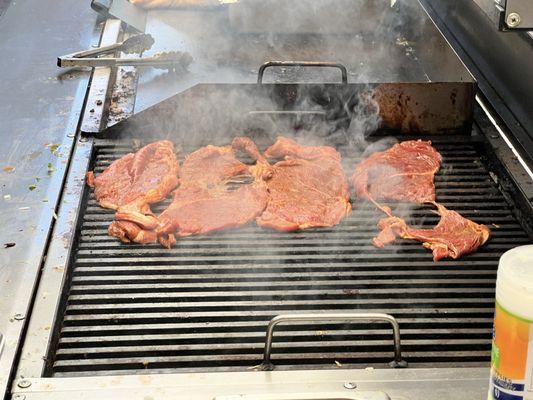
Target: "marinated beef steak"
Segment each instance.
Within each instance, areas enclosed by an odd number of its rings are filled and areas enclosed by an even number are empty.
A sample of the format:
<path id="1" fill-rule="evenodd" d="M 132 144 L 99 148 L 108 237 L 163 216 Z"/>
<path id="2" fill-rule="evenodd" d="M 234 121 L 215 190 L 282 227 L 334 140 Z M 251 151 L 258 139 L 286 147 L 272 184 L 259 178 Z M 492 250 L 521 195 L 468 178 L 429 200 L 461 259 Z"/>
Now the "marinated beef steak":
<path id="1" fill-rule="evenodd" d="M 413 140 L 401 142 L 395 145 L 389 150 L 375 153 L 358 165 L 351 179 L 352 184 L 358 197 L 375 201 L 380 200 L 393 200 L 418 203 L 431 202 L 435 201 L 435 194 L 434 175 L 440 169 L 441 156 L 431 145 L 430 141 Z"/>
<path id="2" fill-rule="evenodd" d="M 231 146 L 223 147 L 208 146 L 200 149 L 187 157 L 180 172 L 180 186 L 174 193 L 174 199 L 172 203 L 159 217 L 160 224 L 156 230 L 159 236 L 172 235 L 185 236 L 201 234 L 239 226 L 248 223 L 263 212 L 268 201 L 268 195 L 267 188 L 263 180 L 263 172 L 266 168 L 261 166 L 261 156 L 257 165 L 251 167 L 236 159 L 234 149 L 240 149 L 247 151 L 254 159 L 260 154 L 255 145 L 249 138 L 236 138 Z M 229 185 L 235 180 L 243 179 L 247 177 L 252 177 L 251 183 L 239 185 Z"/>
<path id="3" fill-rule="evenodd" d="M 432 250 L 434 261 L 438 261 L 444 258 L 451 258 L 455 259 L 459 258 L 463 255 L 474 252 L 488 240 L 490 236 L 490 231 L 487 226 L 478 224 L 461 216 L 459 213 L 447 209 L 440 204 L 434 203 L 441 218 L 440 222 L 432 229 L 416 229 L 409 227 L 403 219 L 391 215 L 383 219 L 378 223 L 378 227 L 381 231 L 373 241 L 375 246 L 381 248 L 390 243 L 394 242 L 397 237 L 416 240 L 422 242 L 425 248 Z"/>
<path id="4" fill-rule="evenodd" d="M 145 146 L 135 153 L 130 153 L 115 161 L 101 174 L 96 177 L 92 171 L 87 174 L 87 184 L 94 188 L 96 199 L 102 207 L 116 210 L 122 207 L 130 207 L 134 206 L 139 209 L 156 202 L 163 200 L 177 186 L 179 165 L 175 155 L 172 142 L 164 140 L 152 143 Z"/>
<path id="5" fill-rule="evenodd" d="M 152 243 L 157 240 L 166 247 L 171 247 L 175 242 L 175 236 L 191 236 L 243 225 L 257 217 L 264 209 L 268 200 L 268 192 L 262 176 L 268 169 L 268 164 L 261 165 L 263 159 L 253 142 L 246 138 L 236 138 L 231 146 L 220 147 L 206 146 L 190 154 L 183 163 L 179 174 L 180 186 L 174 193 L 173 201 L 167 209 L 158 217 L 156 226 L 146 227 L 131 220 L 117 221 L 113 227 L 115 235 L 125 242 Z M 236 159 L 235 149 L 241 149 L 250 153 L 253 158 L 260 158 L 255 166 L 247 165 Z M 244 184 L 232 183 L 236 181 L 248 182 Z"/>
<path id="6" fill-rule="evenodd" d="M 156 203 L 165 199 L 172 190 L 177 186 L 179 165 L 171 142 L 166 140 L 152 143 L 143 147 L 137 152 L 128 154 L 112 163 L 103 173 L 96 177 L 92 171 L 87 174 L 87 184 L 94 188 L 96 199 L 102 207 L 117 210 L 115 217 L 119 220 L 126 220 L 136 224 L 144 229 L 155 229 L 157 222 L 150 209 L 150 204 Z M 116 220 L 109 228 L 110 235 L 121 237 L 117 228 Z M 147 238 L 142 241 L 139 237 L 138 242 L 147 242 Z"/>
<path id="7" fill-rule="evenodd" d="M 334 148 L 326 146 L 317 147 L 300 145 L 290 139 L 279 137 L 276 143 L 266 150 L 266 157 L 283 158 L 285 159 L 276 163 L 269 172 L 272 176 L 266 181 L 270 197 L 266 210 L 257 219 L 258 225 L 281 231 L 290 231 L 318 227 L 329 227 L 338 224 L 351 210 L 348 187 L 341 163 L 341 156 Z"/>

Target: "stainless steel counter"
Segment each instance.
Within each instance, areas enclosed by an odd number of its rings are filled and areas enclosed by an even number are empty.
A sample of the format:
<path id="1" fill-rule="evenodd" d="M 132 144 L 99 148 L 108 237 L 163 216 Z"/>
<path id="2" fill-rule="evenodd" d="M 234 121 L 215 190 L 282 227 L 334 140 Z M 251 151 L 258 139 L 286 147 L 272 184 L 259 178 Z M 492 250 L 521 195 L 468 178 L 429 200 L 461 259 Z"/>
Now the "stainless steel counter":
<path id="1" fill-rule="evenodd" d="M 60 193 L 61 188 L 88 82 L 88 73 L 61 71 L 54 65 L 58 55 L 89 47 L 92 41 L 96 18 L 86 1 L 65 2 L 58 0 L 28 0 L 12 2 L 0 18 L 0 70 L 2 74 L 0 81 L 0 142 L 0 294 L 0 334 L 5 338 L 0 355 L 0 398 L 4 393 L 14 357 L 19 344 L 21 332 L 26 321 L 34 286 L 36 282 Z"/>

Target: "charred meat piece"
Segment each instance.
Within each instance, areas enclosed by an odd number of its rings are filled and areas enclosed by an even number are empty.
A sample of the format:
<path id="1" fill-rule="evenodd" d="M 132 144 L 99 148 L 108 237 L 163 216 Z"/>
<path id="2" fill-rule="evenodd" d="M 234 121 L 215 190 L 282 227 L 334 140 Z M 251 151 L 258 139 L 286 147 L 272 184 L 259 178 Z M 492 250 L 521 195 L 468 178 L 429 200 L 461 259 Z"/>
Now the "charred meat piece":
<path id="1" fill-rule="evenodd" d="M 130 221 L 126 225 L 129 230 L 133 229 L 133 224 L 141 229 L 154 229 L 157 225 L 157 220 L 150 210 L 150 204 L 164 200 L 177 185 L 179 165 L 171 141 L 158 141 L 145 146 L 135 153 L 131 153 L 112 163 L 103 173 L 96 177 L 92 171 L 87 174 L 87 182 L 94 190 L 96 198 L 102 207 L 117 210 L 115 217 L 119 220 Z M 128 241 L 117 227 L 117 220 L 108 229 L 109 235 L 117 237 L 123 241 Z M 150 242 L 147 238 L 138 236 L 137 242 L 144 243 Z M 138 231 L 136 235 L 130 234 L 131 238 L 140 234 Z"/>
<path id="2" fill-rule="evenodd" d="M 218 147 L 209 145 L 190 154 L 183 163 L 179 174 L 180 186 L 174 193 L 173 201 L 167 209 L 158 217 L 156 226 L 145 227 L 137 222 L 126 219 L 127 225 L 119 221 L 115 225 L 116 234 L 123 242 L 132 241 L 140 243 L 152 243 L 156 238 L 164 247 L 171 247 L 176 241 L 175 237 L 195 235 L 244 225 L 259 215 L 265 209 L 268 199 L 268 192 L 262 176 L 268 168 L 268 164 L 260 165 L 263 159 L 250 139 L 236 138 L 232 146 Z M 259 157 L 258 163 L 253 166 L 246 165 L 237 159 L 235 153 L 236 149 L 246 150 L 254 158 Z"/>
<path id="3" fill-rule="evenodd" d="M 391 215 L 383 219 L 378 223 L 378 227 L 381 231 L 373 241 L 375 246 L 381 248 L 388 244 L 393 242 L 399 237 L 405 239 L 412 239 L 422 242 L 425 248 L 432 250 L 434 261 L 438 261 L 444 258 L 448 258 L 457 259 L 466 254 L 474 252 L 488 240 L 490 236 L 490 231 L 487 226 L 478 224 L 461 216 L 459 213 L 447 209 L 442 205 L 434 203 L 441 218 L 440 222 L 432 229 L 416 229 L 409 227 L 403 219 Z"/>
<path id="4" fill-rule="evenodd" d="M 430 141 L 413 140 L 401 142 L 395 145 L 389 150 L 375 153 L 358 165 L 351 179 L 352 184 L 358 197 L 370 200 L 393 200 L 418 203 L 431 202 L 435 201 L 435 194 L 434 175 L 439 170 L 442 158 L 440 154 L 432 147 Z"/>
<path id="5" fill-rule="evenodd" d="M 334 148 L 326 146 L 317 147 L 307 146 L 301 146 L 291 139 L 279 137 L 276 143 L 266 150 L 265 156 L 285 159 L 274 164 L 269 172 L 272 176 L 267 181 L 270 198 L 267 208 L 257 220 L 258 225 L 281 231 L 290 231 L 318 227 L 330 227 L 339 223 L 351 210 L 348 187 L 341 163 L 341 156 Z"/>

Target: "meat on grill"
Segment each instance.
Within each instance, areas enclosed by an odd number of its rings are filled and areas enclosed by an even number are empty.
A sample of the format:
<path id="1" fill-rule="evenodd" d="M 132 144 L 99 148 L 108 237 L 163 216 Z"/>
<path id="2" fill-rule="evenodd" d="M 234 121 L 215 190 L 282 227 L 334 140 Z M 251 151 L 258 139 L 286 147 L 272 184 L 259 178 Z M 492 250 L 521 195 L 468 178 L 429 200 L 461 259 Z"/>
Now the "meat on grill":
<path id="1" fill-rule="evenodd" d="M 351 179 L 358 197 L 371 200 L 393 200 L 420 203 L 435 201 L 435 194 L 434 175 L 440 169 L 441 156 L 431 145 L 430 141 L 412 140 L 395 144 L 390 150 L 375 153 L 358 165 Z"/>
<path id="2" fill-rule="evenodd" d="M 458 213 L 447 209 L 440 204 L 434 203 L 441 218 L 438 224 L 433 229 L 416 229 L 409 227 L 404 220 L 389 213 L 389 217 L 383 219 L 378 223 L 378 227 L 381 231 L 373 241 L 375 246 L 381 248 L 388 244 L 393 242 L 399 237 L 405 239 L 412 239 L 422 242 L 425 248 L 432 250 L 434 261 L 438 261 L 444 258 L 450 258 L 457 259 L 466 254 L 474 252 L 488 240 L 490 236 L 490 231 L 488 227 L 474 222 L 465 218 Z"/>
<path id="3" fill-rule="evenodd" d="M 127 219 L 148 228 L 153 227 L 156 221 L 151 212 L 149 205 L 164 200 L 177 185 L 179 165 L 174 152 L 173 144 L 169 141 L 163 140 L 146 145 L 135 153 L 130 153 L 115 161 L 101 174 L 95 177 L 92 171 L 87 174 L 87 184 L 94 188 L 96 199 L 102 207 L 117 210 L 116 219 Z"/>
<path id="4" fill-rule="evenodd" d="M 272 166 L 270 179 L 266 180 L 270 197 L 266 210 L 257 219 L 258 225 L 281 231 L 289 231 L 317 227 L 329 227 L 338 224 L 351 210 L 348 187 L 341 163 L 341 156 L 334 148 L 326 146 L 317 147 L 300 145 L 288 138 L 279 137 L 276 143 L 266 150 L 265 155 L 271 158 L 285 158 Z"/>
<path id="5" fill-rule="evenodd" d="M 183 163 L 179 173 L 180 186 L 174 193 L 171 205 L 159 215 L 157 225 L 149 231 L 131 223 L 127 218 L 122 218 L 127 222 L 118 221 L 113 228 L 118 232 L 114 234 L 124 242 L 146 240 L 153 243 L 157 240 L 166 247 L 171 247 L 175 242 L 175 236 L 190 236 L 239 226 L 247 223 L 259 215 L 264 209 L 268 200 L 268 193 L 263 178 L 268 172 L 268 164 L 260 162 L 262 158 L 253 142 L 246 138 L 236 138 L 231 146 L 220 147 L 206 146 L 190 154 Z M 242 149 L 255 158 L 259 157 L 258 163 L 254 166 L 247 165 L 236 159 L 235 149 Z M 229 184 L 236 179 L 250 179 L 248 184 Z"/>

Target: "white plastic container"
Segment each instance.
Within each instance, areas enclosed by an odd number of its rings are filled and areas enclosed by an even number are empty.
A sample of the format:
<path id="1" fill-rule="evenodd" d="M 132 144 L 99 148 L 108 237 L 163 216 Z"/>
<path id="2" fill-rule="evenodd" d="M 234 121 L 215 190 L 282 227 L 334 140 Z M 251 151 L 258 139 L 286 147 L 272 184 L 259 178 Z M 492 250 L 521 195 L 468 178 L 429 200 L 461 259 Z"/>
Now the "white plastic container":
<path id="1" fill-rule="evenodd" d="M 497 278 L 496 291 L 496 306 L 492 347 L 491 377 L 488 399 L 505 400 L 533 400 L 533 244 L 513 249 L 505 253 L 500 259 Z"/>

